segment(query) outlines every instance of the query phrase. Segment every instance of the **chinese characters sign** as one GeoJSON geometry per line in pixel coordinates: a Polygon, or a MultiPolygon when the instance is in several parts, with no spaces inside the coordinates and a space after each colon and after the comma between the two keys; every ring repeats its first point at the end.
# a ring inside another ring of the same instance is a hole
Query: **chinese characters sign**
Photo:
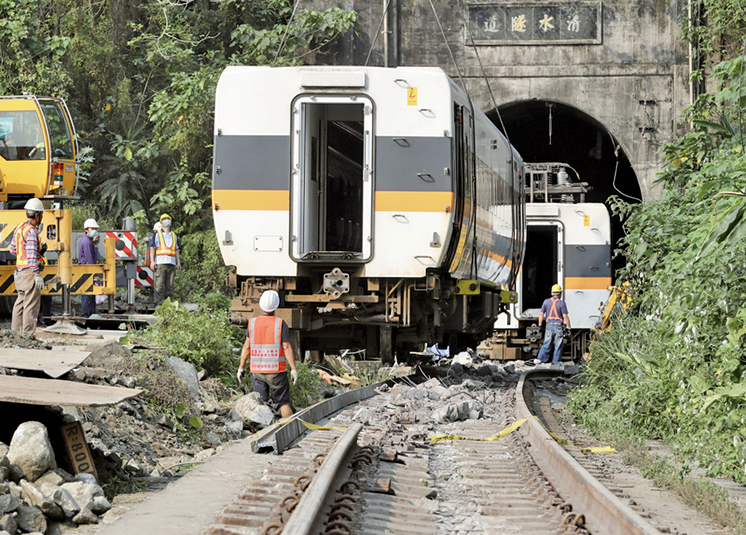
{"type": "MultiPolygon", "coordinates": [[[[601,44],[602,3],[540,4],[532,3],[528,4],[486,5],[469,5],[470,28],[475,44],[490,45],[500,44],[513,45],[524,43],[529,44],[601,44]]],[[[467,44],[471,40],[467,34],[467,44]]]]}

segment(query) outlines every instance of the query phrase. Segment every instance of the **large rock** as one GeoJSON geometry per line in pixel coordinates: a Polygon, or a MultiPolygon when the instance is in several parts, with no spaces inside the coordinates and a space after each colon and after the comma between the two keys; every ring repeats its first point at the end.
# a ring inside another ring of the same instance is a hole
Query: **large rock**
{"type": "Polygon", "coordinates": [[[10,514],[5,514],[0,516],[0,531],[6,532],[10,534],[15,534],[18,528],[17,523],[14,516],[10,514]]]}
{"type": "Polygon", "coordinates": [[[72,496],[69,491],[51,483],[43,483],[40,488],[41,492],[49,499],[58,505],[63,511],[65,518],[71,518],[80,512],[81,508],[72,496]]]}
{"type": "Polygon", "coordinates": [[[13,435],[7,456],[10,463],[17,466],[28,480],[33,482],[51,469],[57,467],[55,456],[49,440],[47,428],[39,422],[30,421],[22,423],[16,430],[13,435]]]}
{"type": "Polygon", "coordinates": [[[40,510],[44,513],[44,515],[53,520],[62,520],[65,518],[65,514],[60,506],[43,494],[41,490],[34,485],[25,480],[21,480],[20,485],[23,491],[26,502],[40,510]]]}
{"type": "Polygon", "coordinates": [[[272,424],[274,420],[274,416],[272,412],[263,402],[258,392],[251,392],[253,393],[240,397],[235,406],[235,410],[241,417],[244,422],[257,424],[261,427],[266,427],[272,424]]]}
{"type": "Polygon", "coordinates": [[[167,357],[167,361],[169,365],[173,370],[186,384],[191,395],[196,402],[201,402],[199,391],[199,383],[198,374],[195,367],[190,363],[184,361],[176,357],[167,357]]]}
{"type": "Polygon", "coordinates": [[[47,522],[43,513],[38,508],[20,505],[17,510],[17,514],[15,520],[20,530],[25,533],[31,533],[36,532],[45,533],[47,528],[47,522]]]}
{"type": "Polygon", "coordinates": [[[16,510],[19,505],[19,500],[15,497],[9,494],[5,494],[0,496],[0,516],[4,515],[7,513],[11,513],[16,510]]]}
{"type": "Polygon", "coordinates": [[[104,497],[104,493],[102,488],[96,484],[90,483],[85,483],[77,480],[76,482],[66,483],[61,486],[61,488],[67,490],[81,509],[86,509],[93,510],[93,504],[96,497],[104,497]]]}
{"type": "Polygon", "coordinates": [[[91,352],[84,362],[84,366],[104,368],[109,370],[113,370],[117,360],[122,359],[132,359],[132,352],[114,340],[103,345],[91,346],[88,348],[91,352]]]}

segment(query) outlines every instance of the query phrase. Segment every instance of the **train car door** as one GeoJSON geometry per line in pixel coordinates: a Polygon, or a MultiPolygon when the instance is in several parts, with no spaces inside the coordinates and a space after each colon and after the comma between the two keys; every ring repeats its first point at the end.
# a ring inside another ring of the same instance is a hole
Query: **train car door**
{"type": "Polygon", "coordinates": [[[364,97],[342,97],[308,96],[295,100],[293,110],[293,136],[291,190],[291,213],[292,256],[297,260],[337,259],[366,261],[371,257],[373,178],[373,105],[364,97]]]}
{"type": "Polygon", "coordinates": [[[556,283],[564,285],[564,226],[558,221],[541,221],[527,224],[527,232],[525,258],[519,280],[519,299],[518,308],[521,318],[537,318],[543,301],[550,296],[551,286],[556,283]]]}

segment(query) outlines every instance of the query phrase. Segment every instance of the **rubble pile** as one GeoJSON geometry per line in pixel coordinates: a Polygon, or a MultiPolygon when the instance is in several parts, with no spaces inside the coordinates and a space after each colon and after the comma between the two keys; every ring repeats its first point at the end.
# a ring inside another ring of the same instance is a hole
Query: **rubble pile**
{"type": "Polygon", "coordinates": [[[97,523],[100,515],[112,508],[103,491],[93,475],[84,473],[73,476],[57,466],[55,454],[50,442],[47,428],[39,422],[30,421],[20,425],[16,430],[9,446],[0,442],[0,535],[14,535],[18,533],[45,534],[49,535],[61,533],[62,526],[97,523]]]}

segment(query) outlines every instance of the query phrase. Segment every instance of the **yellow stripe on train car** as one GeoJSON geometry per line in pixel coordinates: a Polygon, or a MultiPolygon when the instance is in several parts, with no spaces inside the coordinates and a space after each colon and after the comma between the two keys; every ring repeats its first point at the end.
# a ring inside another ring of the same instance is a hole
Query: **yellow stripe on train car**
{"type": "Polygon", "coordinates": [[[288,211],[290,203],[290,194],[288,190],[228,190],[214,189],[212,192],[212,201],[214,210],[256,210],[279,211],[288,211]]]}
{"type": "Polygon", "coordinates": [[[611,277],[565,277],[565,290],[606,290],[611,284],[611,277]]]}

